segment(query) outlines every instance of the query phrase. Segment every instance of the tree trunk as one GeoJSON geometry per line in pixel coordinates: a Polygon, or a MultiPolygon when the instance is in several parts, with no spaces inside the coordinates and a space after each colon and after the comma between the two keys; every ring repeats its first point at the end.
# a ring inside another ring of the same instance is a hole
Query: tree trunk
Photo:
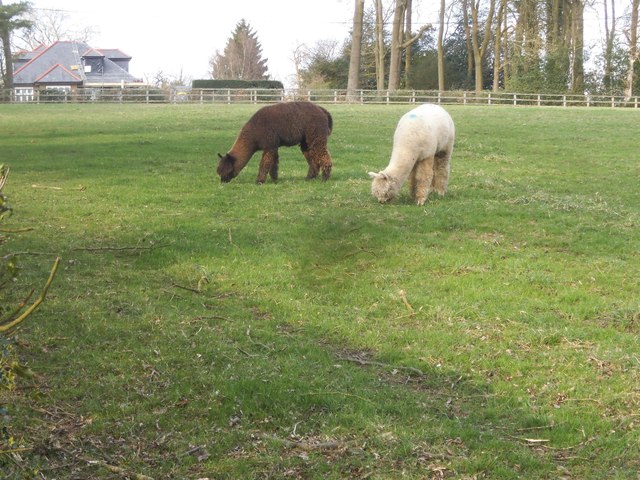
{"type": "Polygon", "coordinates": [[[400,81],[401,59],[403,39],[403,30],[405,10],[407,0],[396,0],[395,7],[392,29],[390,62],[389,71],[389,83],[388,88],[393,91],[398,90],[400,86],[400,81]]]}
{"type": "Polygon", "coordinates": [[[347,89],[347,101],[354,101],[356,95],[355,91],[359,88],[359,78],[361,59],[361,51],[363,31],[364,0],[355,0],[355,8],[353,20],[352,39],[351,46],[350,59],[347,89]]]}
{"type": "Polygon", "coordinates": [[[604,58],[604,62],[603,83],[607,91],[612,92],[613,90],[612,80],[613,58],[613,50],[616,31],[615,0],[611,0],[611,21],[609,21],[608,10],[608,0],[603,0],[604,10],[605,45],[604,58]]]}
{"type": "Polygon", "coordinates": [[[572,11],[572,61],[572,80],[571,89],[573,93],[584,94],[584,5],[583,0],[574,0],[572,11]]]}
{"type": "Polygon", "coordinates": [[[467,79],[470,80],[473,76],[474,65],[473,58],[473,50],[471,38],[471,29],[469,23],[468,12],[468,8],[469,0],[462,0],[462,6],[464,26],[465,36],[465,42],[467,49],[467,79]]]}
{"type": "MultiPolygon", "coordinates": [[[[5,63],[5,68],[3,72],[3,88],[10,89],[13,87],[13,63],[10,39],[11,41],[11,33],[8,25],[0,24],[0,39],[3,45],[3,51],[5,63]]],[[[0,0],[0,7],[4,6],[3,5],[2,1],[0,0]]]]}
{"type": "Polygon", "coordinates": [[[502,68],[501,57],[502,59],[502,43],[501,45],[502,37],[502,19],[505,14],[507,0],[500,0],[499,9],[496,17],[494,41],[494,54],[493,77],[493,91],[496,92],[500,89],[500,72],[502,68]]]}
{"type": "Polygon", "coordinates": [[[633,0],[632,2],[629,38],[629,52],[628,56],[629,62],[629,69],[627,75],[625,89],[625,99],[628,100],[633,96],[633,87],[636,79],[635,72],[635,66],[639,59],[638,44],[638,23],[640,0],[633,0]]]}
{"type": "Polygon", "coordinates": [[[411,89],[411,78],[410,80],[411,73],[412,61],[411,48],[410,46],[412,42],[411,40],[412,26],[412,0],[406,0],[405,26],[404,35],[404,43],[408,45],[406,48],[405,57],[405,70],[404,74],[405,80],[405,89],[411,89]]]}
{"type": "Polygon", "coordinates": [[[385,86],[385,56],[384,33],[384,20],[383,15],[382,0],[376,0],[375,8],[376,10],[376,45],[375,52],[376,74],[376,86],[378,91],[383,91],[385,86]]]}
{"type": "Polygon", "coordinates": [[[438,71],[438,87],[439,91],[445,91],[445,77],[444,54],[444,48],[443,44],[445,23],[445,14],[446,0],[440,0],[439,27],[437,45],[438,71]]]}
{"type": "Polygon", "coordinates": [[[483,88],[483,70],[482,63],[489,43],[493,18],[495,7],[495,0],[490,0],[489,9],[485,22],[484,29],[484,34],[481,42],[478,38],[480,34],[479,15],[479,6],[480,0],[473,0],[470,2],[472,18],[471,33],[471,40],[472,44],[475,74],[475,91],[480,92],[483,88]]]}
{"type": "Polygon", "coordinates": [[[508,91],[511,77],[512,68],[511,59],[511,54],[509,46],[509,39],[508,16],[508,9],[505,9],[503,16],[503,26],[502,30],[503,36],[503,43],[506,47],[504,49],[502,66],[503,64],[503,79],[504,89],[508,91]]]}

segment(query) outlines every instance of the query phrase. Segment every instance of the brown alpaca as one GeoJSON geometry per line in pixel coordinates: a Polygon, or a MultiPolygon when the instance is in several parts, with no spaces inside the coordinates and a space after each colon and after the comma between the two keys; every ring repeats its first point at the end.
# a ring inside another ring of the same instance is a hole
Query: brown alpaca
{"type": "Polygon", "coordinates": [[[222,182],[228,182],[235,178],[247,164],[255,152],[259,150],[263,152],[257,177],[257,183],[264,183],[268,173],[275,182],[278,178],[278,147],[283,146],[292,146],[299,145],[309,167],[307,179],[315,178],[322,170],[322,179],[326,181],[331,176],[332,160],[327,148],[327,141],[333,126],[332,116],[327,110],[310,102],[301,101],[299,102],[285,102],[263,107],[254,114],[243,127],[230,151],[224,155],[217,154],[220,158],[217,170],[222,182]]]}

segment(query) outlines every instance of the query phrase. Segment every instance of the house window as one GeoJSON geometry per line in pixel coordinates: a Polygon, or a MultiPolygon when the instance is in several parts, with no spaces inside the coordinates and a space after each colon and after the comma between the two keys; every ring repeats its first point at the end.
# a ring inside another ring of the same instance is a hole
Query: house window
{"type": "Polygon", "coordinates": [[[57,86],[46,86],[45,89],[49,91],[56,91],[63,92],[67,93],[71,91],[71,87],[67,85],[61,85],[57,86]]]}
{"type": "Polygon", "coordinates": [[[24,88],[15,88],[15,102],[30,102],[34,100],[34,89],[31,87],[24,88]]]}

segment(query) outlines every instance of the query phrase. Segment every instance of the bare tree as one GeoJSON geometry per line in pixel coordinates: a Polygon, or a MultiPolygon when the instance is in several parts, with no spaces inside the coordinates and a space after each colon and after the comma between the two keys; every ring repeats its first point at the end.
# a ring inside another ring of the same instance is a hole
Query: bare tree
{"type": "Polygon", "coordinates": [[[302,84],[302,69],[309,56],[308,47],[304,44],[298,44],[294,50],[292,54],[292,60],[294,67],[294,84],[296,88],[300,88],[302,84]]]}
{"type": "Polygon", "coordinates": [[[364,0],[355,0],[355,7],[353,20],[350,59],[347,88],[347,94],[348,100],[353,101],[355,92],[359,85],[359,76],[361,60],[361,54],[363,31],[364,5],[364,0]]]}
{"type": "Polygon", "coordinates": [[[70,24],[68,15],[64,11],[55,9],[38,9],[31,12],[28,18],[32,23],[31,28],[25,30],[16,38],[21,47],[33,50],[41,45],[49,45],[61,40],[69,40],[89,43],[96,32],[96,27],[92,26],[88,26],[79,28],[70,24]]]}

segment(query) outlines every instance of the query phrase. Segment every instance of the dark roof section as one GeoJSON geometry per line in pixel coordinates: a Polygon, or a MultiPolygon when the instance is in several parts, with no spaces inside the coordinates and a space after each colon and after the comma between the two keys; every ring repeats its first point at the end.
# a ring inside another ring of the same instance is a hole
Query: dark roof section
{"type": "Polygon", "coordinates": [[[114,60],[131,60],[132,57],[122,52],[121,50],[117,49],[97,49],[108,58],[114,60]]]}
{"type": "Polygon", "coordinates": [[[83,58],[101,58],[105,56],[105,55],[98,50],[93,48],[88,49],[90,50],[85,51],[82,55],[83,58]]]}
{"type": "Polygon", "coordinates": [[[59,41],[50,46],[21,54],[16,55],[16,69],[14,73],[14,86],[30,85],[54,82],[55,83],[78,83],[78,79],[85,85],[123,84],[138,83],[141,82],[128,72],[128,62],[131,58],[116,49],[103,50],[96,49],[83,42],[59,41]],[[101,68],[86,68],[92,60],[102,61],[101,68]]]}
{"type": "Polygon", "coordinates": [[[51,67],[51,68],[39,77],[38,77],[34,83],[63,84],[82,83],[82,78],[70,71],[60,64],[51,67]]]}

